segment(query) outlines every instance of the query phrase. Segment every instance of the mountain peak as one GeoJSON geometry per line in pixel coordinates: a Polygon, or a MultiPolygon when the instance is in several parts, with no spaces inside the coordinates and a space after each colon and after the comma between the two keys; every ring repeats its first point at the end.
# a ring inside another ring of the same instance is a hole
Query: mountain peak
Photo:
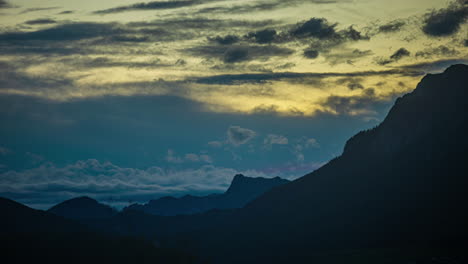
{"type": "Polygon", "coordinates": [[[205,196],[198,196],[186,195],[180,198],[170,197],[164,197],[150,201],[146,204],[142,205],[138,204],[134,204],[124,209],[124,211],[132,210],[143,211],[150,214],[159,215],[168,215],[193,214],[216,209],[226,209],[241,208],[272,188],[290,182],[287,180],[276,177],[271,179],[263,178],[255,178],[247,177],[241,174],[237,174],[233,178],[229,188],[224,194],[212,194],[205,196]]]}
{"type": "Polygon", "coordinates": [[[413,92],[407,94],[397,99],[394,105],[383,122],[375,128],[360,132],[348,140],[344,149],[344,154],[356,151],[355,153],[371,153],[383,155],[388,155],[405,145],[418,140],[429,131],[433,131],[434,135],[443,134],[446,128],[445,124],[460,125],[464,122],[465,118],[466,104],[466,85],[468,82],[468,65],[457,64],[451,66],[442,73],[436,74],[429,74],[424,77],[413,92]]]}
{"type": "Polygon", "coordinates": [[[280,178],[281,177],[270,178],[256,177],[258,178],[247,177],[241,174],[237,174],[233,179],[230,186],[226,192],[226,194],[238,193],[242,193],[249,192],[249,190],[258,190],[259,188],[263,188],[263,186],[270,188],[275,186],[289,182],[290,181],[280,178]]]}
{"type": "Polygon", "coordinates": [[[459,72],[463,72],[467,70],[468,69],[468,65],[462,64],[456,64],[452,65],[445,70],[444,73],[459,72]]]}
{"type": "Polygon", "coordinates": [[[249,177],[247,177],[242,174],[236,174],[233,179],[231,183],[232,184],[234,182],[238,181],[242,181],[249,177]]]}
{"type": "Polygon", "coordinates": [[[64,203],[73,204],[71,203],[90,204],[98,204],[98,202],[94,199],[87,196],[80,196],[82,197],[78,197],[70,199],[64,202],[64,203]]]}
{"type": "Polygon", "coordinates": [[[65,201],[54,206],[47,211],[67,218],[75,219],[88,218],[100,218],[109,217],[117,213],[113,208],[106,205],[102,204],[95,200],[91,198],[86,196],[74,198],[65,201]]]}

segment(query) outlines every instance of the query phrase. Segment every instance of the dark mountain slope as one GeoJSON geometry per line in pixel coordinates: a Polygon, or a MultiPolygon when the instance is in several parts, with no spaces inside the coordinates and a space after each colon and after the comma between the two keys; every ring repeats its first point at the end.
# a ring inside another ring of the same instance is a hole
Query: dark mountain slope
{"type": "Polygon", "coordinates": [[[150,242],[135,238],[106,235],[91,231],[78,223],[43,211],[35,210],[7,199],[0,198],[0,210],[2,214],[0,218],[0,251],[2,263],[32,263],[36,262],[47,263],[125,263],[196,263],[194,258],[176,251],[156,248],[150,242]]]}
{"type": "Polygon", "coordinates": [[[188,195],[180,198],[168,197],[164,197],[156,200],[152,200],[147,204],[143,205],[135,204],[124,209],[124,211],[131,210],[141,211],[150,214],[168,216],[200,213],[215,209],[227,209],[240,208],[267,191],[275,187],[290,182],[287,180],[276,177],[271,179],[263,178],[250,178],[240,174],[235,176],[228,190],[222,194],[214,194],[200,197],[188,195]]]}
{"type": "Polygon", "coordinates": [[[311,250],[398,246],[411,244],[466,243],[468,236],[468,198],[466,192],[468,185],[468,156],[465,152],[468,148],[468,102],[468,65],[454,65],[441,74],[426,76],[413,92],[398,99],[385,120],[376,128],[359,133],[348,141],[343,154],[318,170],[291,183],[272,190],[240,210],[235,221],[228,224],[231,230],[242,230],[245,238],[233,232],[224,233],[232,247],[221,248],[222,254],[236,256],[235,252],[241,251],[248,260],[253,256],[281,262],[294,256],[307,257],[311,250]]]}
{"type": "Polygon", "coordinates": [[[110,207],[106,205],[98,203],[97,201],[88,197],[78,197],[65,201],[54,206],[48,210],[48,212],[71,219],[96,218],[106,218],[114,215],[118,212],[110,207]]]}

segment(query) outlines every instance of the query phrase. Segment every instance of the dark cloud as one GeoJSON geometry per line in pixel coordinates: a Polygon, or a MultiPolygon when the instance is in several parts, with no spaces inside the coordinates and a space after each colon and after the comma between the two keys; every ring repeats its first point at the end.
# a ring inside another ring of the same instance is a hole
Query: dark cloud
{"type": "Polygon", "coordinates": [[[323,18],[311,18],[311,19],[303,23],[298,24],[292,29],[290,33],[292,37],[299,38],[316,38],[320,40],[331,40],[335,39],[340,43],[346,40],[355,41],[369,39],[367,36],[363,36],[361,32],[358,31],[352,26],[346,29],[339,31],[336,30],[338,23],[331,24],[327,19],[323,18]]]}
{"type": "Polygon", "coordinates": [[[202,3],[204,1],[195,1],[185,0],[179,1],[156,1],[145,3],[138,3],[130,5],[117,7],[113,8],[95,11],[94,13],[103,15],[106,14],[118,13],[123,12],[139,10],[155,10],[172,9],[191,6],[202,3]]]}
{"type": "Polygon", "coordinates": [[[443,45],[440,45],[440,46],[433,48],[429,48],[422,51],[417,52],[415,55],[416,57],[431,58],[435,56],[443,56],[448,57],[456,55],[460,53],[456,50],[443,45]]]}
{"type": "Polygon", "coordinates": [[[288,81],[306,82],[310,79],[333,77],[355,77],[378,76],[396,75],[411,76],[420,76],[424,74],[423,72],[414,70],[414,71],[407,69],[403,70],[393,69],[394,70],[380,71],[354,72],[350,73],[329,72],[323,73],[303,73],[285,72],[265,73],[237,74],[215,75],[214,76],[202,77],[190,80],[197,83],[206,84],[237,85],[245,83],[265,83],[271,81],[287,80],[288,81]]]}
{"type": "Polygon", "coordinates": [[[252,60],[267,60],[271,57],[278,56],[287,56],[291,55],[294,51],[287,48],[284,48],[272,45],[266,46],[242,45],[238,45],[234,46],[201,46],[183,50],[183,51],[195,56],[199,56],[209,58],[216,58],[225,62],[225,63],[229,63],[252,60]]]}
{"type": "MultiPolygon", "coordinates": [[[[40,55],[53,54],[83,54],[87,55],[96,54],[110,54],[126,52],[150,53],[154,54],[155,50],[140,48],[131,44],[140,43],[145,43],[179,41],[205,37],[208,32],[215,32],[223,28],[229,27],[234,30],[249,28],[263,27],[277,23],[270,20],[258,21],[234,20],[229,19],[225,20],[198,18],[191,18],[187,19],[174,19],[145,22],[134,22],[125,24],[117,23],[68,22],[54,25],[50,27],[33,31],[13,31],[0,33],[0,54],[36,54],[40,55]]],[[[264,59],[276,52],[280,55],[284,54],[285,49],[271,47],[262,52],[257,48],[249,48],[249,57],[256,58],[260,57],[264,59]]],[[[53,21],[37,20],[29,23],[44,23],[53,21]]],[[[217,38],[218,41],[229,41],[228,37],[224,39],[217,38]]],[[[224,49],[219,56],[221,60],[225,52],[224,49]]]]}
{"type": "Polygon", "coordinates": [[[343,49],[339,50],[335,51],[337,52],[329,53],[325,53],[325,58],[327,62],[331,65],[335,65],[343,63],[346,63],[352,65],[359,59],[372,55],[374,53],[370,50],[365,50],[353,49],[355,50],[347,49],[343,49]]]}
{"type": "Polygon", "coordinates": [[[370,38],[366,36],[361,35],[363,34],[352,27],[354,26],[350,26],[349,28],[344,30],[340,32],[342,36],[346,39],[354,41],[363,40],[367,40],[370,38]]]}
{"type": "Polygon", "coordinates": [[[255,137],[256,134],[255,131],[237,126],[230,126],[227,132],[228,142],[235,146],[243,145],[255,137]]]}
{"type": "Polygon", "coordinates": [[[411,55],[411,53],[405,48],[400,48],[391,55],[388,59],[384,58],[379,58],[376,62],[380,65],[386,65],[391,63],[396,62],[405,57],[407,57],[411,55]]]}
{"type": "Polygon", "coordinates": [[[310,59],[314,59],[318,57],[319,56],[319,52],[316,50],[310,49],[306,49],[303,54],[304,56],[305,57],[310,59]]]}
{"type": "Polygon", "coordinates": [[[240,5],[218,6],[203,8],[197,11],[200,13],[218,13],[239,14],[257,12],[270,11],[285,8],[297,6],[303,4],[331,4],[336,3],[339,1],[331,0],[290,0],[286,1],[282,0],[270,0],[268,1],[253,1],[254,3],[245,4],[240,5]]]}
{"type": "Polygon", "coordinates": [[[63,24],[50,28],[29,32],[9,32],[0,34],[0,41],[8,41],[12,42],[19,41],[23,42],[26,41],[69,41],[87,39],[115,34],[125,33],[126,31],[119,27],[118,23],[94,23],[88,22],[86,23],[75,23],[63,24]]]}
{"type": "Polygon", "coordinates": [[[226,51],[224,55],[223,61],[226,63],[232,63],[239,62],[243,61],[248,60],[249,55],[249,51],[247,48],[243,47],[235,47],[227,50],[226,51]]]}
{"type": "Polygon", "coordinates": [[[331,24],[324,18],[313,18],[305,22],[298,24],[295,29],[291,30],[291,35],[295,37],[302,38],[312,37],[321,39],[325,39],[335,37],[337,34],[335,30],[336,24],[331,24]]]}
{"type": "Polygon", "coordinates": [[[117,36],[113,36],[109,39],[111,43],[112,42],[127,42],[136,43],[147,42],[151,39],[147,36],[125,35],[115,35],[117,36]]]}
{"type": "Polygon", "coordinates": [[[379,100],[375,94],[375,89],[369,88],[361,91],[363,92],[359,95],[353,96],[338,96],[332,95],[325,99],[322,103],[325,112],[333,113],[340,115],[348,115],[352,116],[361,115],[366,115],[371,116],[375,114],[373,109],[373,105],[379,100]]]}
{"type": "Polygon", "coordinates": [[[280,3],[276,3],[260,2],[261,3],[247,4],[240,5],[224,6],[218,6],[203,8],[197,11],[197,13],[202,14],[224,13],[233,14],[239,14],[255,12],[272,10],[281,6],[281,4],[280,3]]]}
{"type": "Polygon", "coordinates": [[[452,3],[447,8],[433,11],[425,15],[423,28],[422,29],[425,34],[431,36],[438,37],[442,37],[451,35],[459,31],[461,24],[467,21],[468,15],[468,4],[465,0],[460,0],[452,3]]]}
{"type": "Polygon", "coordinates": [[[215,41],[223,45],[232,43],[234,41],[242,41],[242,40],[258,44],[282,43],[300,40],[300,41],[310,43],[310,50],[327,51],[335,47],[348,41],[368,40],[369,36],[364,36],[361,32],[357,30],[352,26],[342,30],[337,31],[336,29],[337,23],[333,24],[329,23],[325,18],[311,18],[310,20],[295,25],[283,26],[283,31],[279,32],[273,28],[268,28],[249,32],[241,39],[240,37],[233,35],[228,35],[225,37],[220,37],[220,36],[209,38],[211,41],[215,41]]]}
{"type": "Polygon", "coordinates": [[[274,41],[277,34],[276,30],[272,29],[265,29],[255,32],[250,32],[246,37],[253,40],[257,43],[262,44],[270,43],[274,41]]]}
{"type": "Polygon", "coordinates": [[[54,24],[58,22],[52,19],[37,19],[35,20],[30,20],[25,22],[25,24],[31,25],[35,25],[50,24],[54,24]]]}
{"type": "Polygon", "coordinates": [[[0,0],[0,8],[8,8],[12,7],[10,3],[5,0],[0,0]]]}
{"type": "Polygon", "coordinates": [[[403,58],[403,57],[407,57],[410,56],[411,53],[406,49],[404,48],[399,48],[395,53],[390,56],[390,59],[397,61],[403,58]]]}
{"type": "Polygon", "coordinates": [[[345,85],[351,90],[357,90],[364,89],[364,87],[362,83],[363,82],[363,78],[357,77],[353,77],[349,78],[344,78],[338,79],[336,83],[339,85],[345,85]]]}
{"type": "MultiPolygon", "coordinates": [[[[71,23],[57,24],[51,27],[34,31],[21,31],[0,33],[0,53],[5,54],[18,54],[35,53],[40,55],[51,54],[98,54],[123,52],[124,44],[129,46],[134,43],[173,41],[183,39],[191,39],[196,36],[191,32],[175,31],[169,32],[157,27],[146,27],[130,26],[126,24],[112,23],[103,23],[82,22],[78,23],[71,23]],[[113,49],[102,49],[102,45],[108,46],[115,45],[113,49]]],[[[39,20],[29,22],[35,24],[48,22],[50,21],[39,20]]],[[[138,52],[145,52],[145,49],[138,52]]]]}
{"type": "Polygon", "coordinates": [[[348,88],[351,90],[362,89],[364,89],[364,87],[361,83],[357,82],[352,82],[348,84],[348,88]]]}
{"type": "Polygon", "coordinates": [[[104,56],[98,57],[93,57],[83,56],[77,55],[79,56],[70,56],[56,61],[68,65],[72,65],[78,68],[96,68],[115,67],[138,68],[154,68],[169,67],[174,65],[183,65],[183,60],[178,60],[174,63],[164,62],[159,59],[154,59],[150,61],[144,62],[134,62],[113,60],[109,58],[104,56]]]}
{"type": "Polygon", "coordinates": [[[279,23],[279,21],[269,19],[263,20],[254,20],[256,21],[248,20],[222,19],[214,19],[203,17],[190,17],[188,18],[182,18],[168,19],[156,20],[148,22],[133,22],[126,24],[130,27],[144,28],[151,27],[155,27],[170,30],[184,30],[189,29],[196,30],[201,30],[222,31],[227,28],[232,29],[242,29],[246,28],[250,29],[255,28],[262,28],[273,25],[279,23]]]}
{"type": "Polygon", "coordinates": [[[63,89],[67,87],[71,87],[73,81],[69,79],[65,78],[61,78],[53,77],[45,75],[33,77],[28,75],[21,71],[21,67],[22,68],[29,64],[23,65],[16,65],[12,63],[4,63],[0,62],[0,90],[7,89],[13,89],[25,91],[37,91],[46,88],[50,91],[54,90],[63,89]]]}
{"type": "Polygon", "coordinates": [[[221,36],[217,36],[213,38],[208,38],[209,40],[217,43],[221,45],[230,45],[236,43],[240,41],[240,39],[238,36],[234,35],[227,35],[223,37],[221,36]]]}
{"type": "Polygon", "coordinates": [[[32,12],[43,11],[52,10],[62,8],[60,7],[46,7],[42,8],[29,8],[25,9],[18,14],[24,14],[32,12]]]}
{"type": "Polygon", "coordinates": [[[71,10],[65,10],[67,11],[63,11],[57,14],[63,15],[67,14],[71,14],[75,12],[71,10]]]}
{"type": "MultiPolygon", "coordinates": [[[[369,40],[370,38],[364,35],[352,26],[342,30],[336,30],[337,23],[332,24],[324,18],[313,18],[305,22],[295,25],[292,30],[289,31],[287,36],[282,35],[281,41],[290,41],[299,40],[306,43],[309,43],[309,46],[304,53],[304,56],[308,58],[315,58],[316,52],[325,55],[330,53],[334,49],[338,47],[342,47],[345,43],[354,41],[369,40]]],[[[367,54],[359,54],[358,50],[352,54],[348,53],[346,57],[353,57],[345,60],[332,54],[328,57],[331,64],[337,64],[345,61],[352,64],[354,58],[356,59],[362,56],[367,56],[367,54]]]]}
{"type": "Polygon", "coordinates": [[[413,64],[411,64],[398,67],[406,71],[417,71],[425,73],[437,73],[442,72],[450,66],[456,64],[468,64],[468,59],[443,59],[439,60],[436,60],[428,62],[413,64]]]}
{"type": "Polygon", "coordinates": [[[383,25],[379,26],[378,31],[384,33],[388,33],[395,32],[401,30],[402,27],[406,25],[406,24],[404,21],[396,20],[383,25]]]}

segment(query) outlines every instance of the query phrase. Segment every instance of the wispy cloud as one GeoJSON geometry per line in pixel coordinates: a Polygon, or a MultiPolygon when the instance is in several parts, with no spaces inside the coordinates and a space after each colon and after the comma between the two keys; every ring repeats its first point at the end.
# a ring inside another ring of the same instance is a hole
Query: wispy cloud
{"type": "Polygon", "coordinates": [[[268,177],[265,173],[254,171],[240,171],[229,168],[217,167],[210,165],[203,166],[197,169],[189,169],[176,171],[153,167],[144,170],[131,168],[120,167],[109,162],[101,162],[97,160],[91,159],[76,162],[62,167],[48,163],[32,169],[21,171],[8,171],[0,174],[0,196],[9,197],[30,204],[46,204],[50,205],[73,197],[87,195],[100,200],[106,200],[112,197],[114,202],[145,201],[167,195],[198,194],[206,194],[216,192],[222,192],[226,190],[233,176],[240,173],[253,177],[268,177]]]}

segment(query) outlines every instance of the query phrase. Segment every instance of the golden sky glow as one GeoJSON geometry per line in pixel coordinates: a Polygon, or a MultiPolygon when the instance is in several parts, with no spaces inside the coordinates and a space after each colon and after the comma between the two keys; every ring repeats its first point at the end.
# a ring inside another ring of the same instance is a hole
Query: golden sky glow
{"type": "MultiPolygon", "coordinates": [[[[423,73],[440,70],[435,62],[467,61],[468,51],[465,41],[468,31],[466,20],[453,35],[441,37],[427,35],[422,29],[425,18],[430,11],[447,8],[451,2],[438,0],[396,1],[371,0],[303,1],[203,1],[178,8],[145,9],[131,8],[121,12],[95,13],[104,10],[153,1],[113,1],[67,0],[33,1],[9,1],[9,7],[0,9],[1,38],[2,45],[6,50],[0,53],[0,63],[8,70],[4,72],[0,93],[30,95],[61,101],[73,99],[111,95],[128,96],[138,94],[173,95],[203,103],[208,111],[252,113],[260,109],[273,109],[282,115],[297,114],[312,115],[318,111],[338,112],[324,102],[331,97],[387,100],[413,89],[423,73]],[[241,38],[251,32],[257,32],[264,29],[275,29],[279,39],[312,18],[325,18],[338,34],[342,34],[351,27],[362,35],[359,39],[328,43],[323,39],[300,39],[278,40],[268,43],[255,43],[241,38]],[[35,40],[23,46],[21,38],[11,41],[12,35],[39,32],[62,27],[66,30],[88,31],[87,26],[81,23],[89,23],[89,30],[93,32],[95,25],[107,25],[114,33],[103,30],[94,35],[60,40],[62,31],[57,31],[55,37],[48,36],[45,40],[30,34],[35,40]],[[243,82],[241,75],[286,73],[316,73],[315,77],[257,79],[243,82]],[[242,79],[228,84],[220,82],[199,82],[199,78],[209,78],[218,75],[237,75],[242,79]],[[226,61],[226,54],[235,49],[244,49],[249,54],[237,61],[226,61]],[[241,40],[229,46],[214,43],[213,38],[237,35],[241,40]],[[304,57],[304,51],[314,46],[318,52],[317,58],[304,57]],[[401,23],[396,30],[384,32],[379,28],[390,23],[401,23]],[[393,55],[402,48],[410,53],[390,59],[393,55]],[[80,28],[69,28],[65,26],[81,24],[80,28]],[[35,78],[39,81],[33,87],[29,87],[35,78]],[[195,22],[203,19],[217,22],[195,22]],[[348,74],[352,75],[351,80],[344,80],[348,74]],[[383,72],[394,71],[391,75],[383,72]],[[261,4],[271,4],[267,8],[261,4]],[[218,27],[209,23],[219,23],[218,27]]],[[[354,110],[348,114],[360,114],[354,110]]]]}

